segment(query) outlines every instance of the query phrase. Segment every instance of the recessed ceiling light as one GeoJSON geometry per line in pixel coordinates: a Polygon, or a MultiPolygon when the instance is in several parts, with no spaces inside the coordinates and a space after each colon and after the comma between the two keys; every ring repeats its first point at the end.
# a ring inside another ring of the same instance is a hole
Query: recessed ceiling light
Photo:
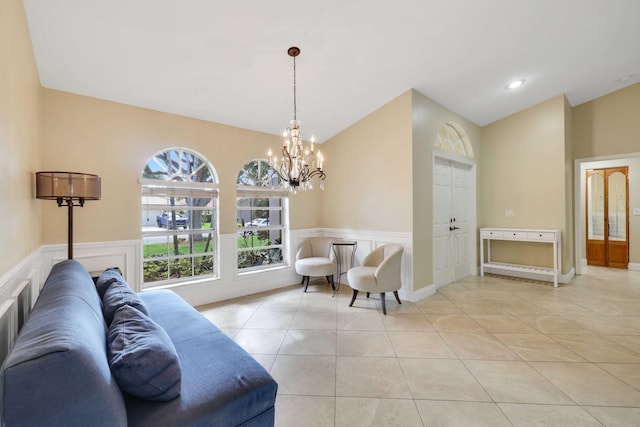
{"type": "Polygon", "coordinates": [[[506,86],[506,89],[513,90],[511,89],[515,89],[523,85],[525,81],[524,79],[519,79],[513,81],[506,86]]]}
{"type": "Polygon", "coordinates": [[[623,83],[624,83],[632,79],[633,77],[633,75],[627,75],[618,79],[618,82],[623,83]]]}

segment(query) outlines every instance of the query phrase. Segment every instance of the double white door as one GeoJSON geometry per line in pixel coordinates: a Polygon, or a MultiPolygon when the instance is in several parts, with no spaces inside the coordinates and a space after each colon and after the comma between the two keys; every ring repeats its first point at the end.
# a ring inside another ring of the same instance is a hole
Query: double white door
{"type": "Polygon", "coordinates": [[[473,186],[473,172],[470,166],[440,158],[436,158],[434,168],[434,249],[435,285],[440,286],[460,279],[471,274],[471,250],[473,242],[472,236],[473,216],[475,212],[473,186]]]}

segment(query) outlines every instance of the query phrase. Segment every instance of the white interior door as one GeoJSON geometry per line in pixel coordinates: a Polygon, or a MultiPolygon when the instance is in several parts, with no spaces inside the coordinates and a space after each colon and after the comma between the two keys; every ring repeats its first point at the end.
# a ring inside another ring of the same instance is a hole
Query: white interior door
{"type": "Polygon", "coordinates": [[[434,165],[434,252],[435,285],[441,286],[471,274],[472,218],[473,212],[472,199],[472,173],[469,167],[446,159],[436,158],[434,165]]]}

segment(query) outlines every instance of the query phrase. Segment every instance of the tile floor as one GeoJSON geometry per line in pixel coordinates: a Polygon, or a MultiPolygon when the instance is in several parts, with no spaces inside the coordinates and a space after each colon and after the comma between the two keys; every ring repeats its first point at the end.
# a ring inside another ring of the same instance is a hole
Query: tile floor
{"type": "Polygon", "coordinates": [[[640,426],[640,272],[588,267],[587,273],[556,289],[546,283],[491,276],[471,276],[442,288],[434,295],[416,303],[398,305],[391,294],[387,299],[388,316],[381,315],[379,299],[359,296],[354,307],[349,308],[350,288],[345,284],[335,299],[325,281],[312,282],[306,295],[299,285],[200,307],[201,312],[232,337],[268,369],[279,384],[276,411],[276,426],[403,426],[640,426]]]}

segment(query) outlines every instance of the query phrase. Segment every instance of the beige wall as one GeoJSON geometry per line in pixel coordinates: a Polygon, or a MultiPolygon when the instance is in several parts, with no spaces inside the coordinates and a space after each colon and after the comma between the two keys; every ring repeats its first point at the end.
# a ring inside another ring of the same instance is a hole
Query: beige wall
{"type": "Polygon", "coordinates": [[[412,116],[413,176],[412,180],[413,196],[413,233],[414,271],[414,289],[418,289],[434,283],[433,268],[433,163],[434,139],[443,124],[455,122],[464,128],[477,160],[481,145],[481,128],[433,101],[419,92],[412,90],[412,116]]]}
{"type": "MultiPolygon", "coordinates": [[[[549,228],[562,230],[563,240],[562,248],[563,272],[568,272],[573,266],[571,247],[572,224],[567,206],[572,197],[566,182],[567,157],[565,144],[567,136],[566,113],[567,104],[564,96],[560,95],[530,108],[484,127],[482,135],[483,147],[481,158],[482,169],[480,186],[482,202],[481,227],[549,228]],[[506,210],[514,211],[513,217],[505,217],[506,210]]],[[[508,242],[497,242],[492,247],[493,258],[498,261],[547,266],[554,264],[551,251],[543,245],[517,243],[517,250],[508,242]]]]}
{"type": "Polygon", "coordinates": [[[22,2],[18,0],[2,0],[0,4],[0,158],[3,164],[0,170],[0,200],[3,219],[0,224],[0,277],[40,245],[40,230],[39,226],[40,202],[34,199],[33,174],[39,167],[41,147],[41,107],[40,86],[22,2]]]}
{"type": "MultiPolygon", "coordinates": [[[[281,138],[276,136],[81,96],[53,90],[45,89],[43,97],[45,106],[43,168],[50,170],[66,170],[99,174],[102,178],[102,200],[86,203],[84,208],[74,211],[74,242],[95,242],[117,240],[139,239],[141,235],[141,218],[139,178],[146,162],[159,151],[172,147],[187,147],[201,154],[211,162],[216,170],[220,185],[220,233],[235,233],[236,225],[235,199],[237,174],[245,163],[255,158],[265,158],[269,147],[276,149],[281,146],[281,138]]],[[[318,211],[319,197],[317,192],[300,193],[292,198],[290,205],[290,224],[292,229],[316,227],[320,225],[318,211]]],[[[57,208],[55,203],[43,202],[43,244],[66,243],[66,210],[57,208]]]]}
{"type": "Polygon", "coordinates": [[[411,125],[411,90],[396,98],[329,140],[321,146],[326,162],[327,181],[321,208],[323,227],[360,230],[407,232],[412,231],[412,168],[411,125]]]}
{"type": "Polygon", "coordinates": [[[576,159],[615,155],[640,152],[640,82],[629,87],[574,107],[573,112],[574,121],[573,126],[575,142],[573,156],[576,159]]]}
{"type": "MultiPolygon", "coordinates": [[[[594,100],[577,106],[573,108],[574,158],[583,160],[586,167],[595,168],[621,166],[627,165],[629,169],[629,238],[630,244],[629,259],[630,263],[640,264],[640,216],[633,216],[633,208],[640,208],[640,83],[631,86],[594,100]],[[602,160],[608,157],[615,157],[616,160],[602,160]]],[[[581,258],[586,258],[584,234],[582,232],[581,258]]],[[[584,194],[580,194],[579,207],[584,205],[584,194]]]]}

